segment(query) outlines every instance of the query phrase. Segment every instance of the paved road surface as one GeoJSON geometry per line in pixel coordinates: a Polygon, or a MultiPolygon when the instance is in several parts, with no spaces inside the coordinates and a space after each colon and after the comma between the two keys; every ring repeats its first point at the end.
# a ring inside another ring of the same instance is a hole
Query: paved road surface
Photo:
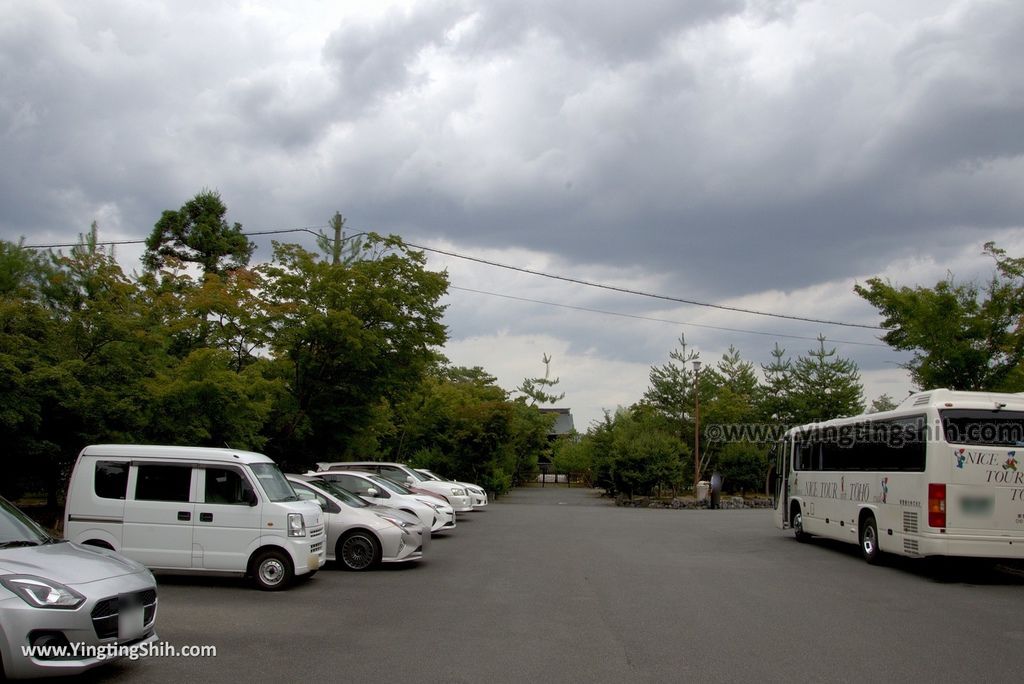
{"type": "Polygon", "coordinates": [[[456,531],[434,539],[428,558],[419,564],[353,574],[327,567],[309,582],[284,593],[264,594],[233,580],[162,578],[158,632],[170,644],[216,644],[219,656],[206,659],[158,658],[118,663],[88,676],[85,681],[149,682],[214,681],[541,682],[734,681],[1020,681],[1024,674],[1024,579],[1017,573],[969,568],[942,574],[920,564],[897,562],[885,567],[869,567],[858,558],[856,548],[823,542],[802,545],[772,526],[770,512],[759,510],[679,511],[616,508],[590,490],[541,489],[517,490],[483,511],[461,517],[456,531]]]}

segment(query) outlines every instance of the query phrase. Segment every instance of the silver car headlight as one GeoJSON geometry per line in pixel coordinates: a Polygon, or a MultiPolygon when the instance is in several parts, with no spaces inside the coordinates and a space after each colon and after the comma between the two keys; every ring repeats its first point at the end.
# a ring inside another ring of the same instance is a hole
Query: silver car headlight
{"type": "Polygon", "coordinates": [[[288,513],[288,537],[306,537],[306,530],[302,513],[288,513]]]}
{"type": "Polygon", "coordinates": [[[0,578],[0,583],[7,589],[21,598],[29,605],[38,608],[63,609],[71,610],[75,609],[85,601],[85,597],[69,587],[58,582],[41,577],[28,575],[9,575],[0,578]]]}
{"type": "Polygon", "coordinates": [[[404,529],[408,527],[409,523],[403,519],[388,515],[378,513],[378,516],[384,520],[391,523],[399,528],[404,529]]]}
{"type": "Polygon", "coordinates": [[[462,488],[453,488],[452,492],[453,496],[466,496],[466,490],[462,488]]]}

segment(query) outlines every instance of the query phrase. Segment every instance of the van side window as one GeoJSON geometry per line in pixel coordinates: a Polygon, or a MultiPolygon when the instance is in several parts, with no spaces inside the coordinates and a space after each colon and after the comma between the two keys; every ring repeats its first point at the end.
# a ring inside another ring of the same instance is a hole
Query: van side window
{"type": "Polygon", "coordinates": [[[135,500],[189,502],[192,470],[191,466],[161,465],[138,465],[135,500]]]}
{"type": "Polygon", "coordinates": [[[240,473],[233,469],[211,468],[205,468],[205,502],[210,503],[247,505],[253,494],[253,489],[251,485],[240,473]]]}
{"type": "Polygon", "coordinates": [[[95,466],[94,485],[95,495],[101,498],[125,500],[126,496],[130,463],[124,461],[97,461],[95,466]]]}

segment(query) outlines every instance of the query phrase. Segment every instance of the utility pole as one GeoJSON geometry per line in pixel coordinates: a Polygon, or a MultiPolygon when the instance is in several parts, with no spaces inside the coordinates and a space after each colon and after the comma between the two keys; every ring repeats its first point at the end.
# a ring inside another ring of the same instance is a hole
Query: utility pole
{"type": "Polygon", "coordinates": [[[330,222],[330,226],[334,229],[334,236],[332,252],[332,264],[336,265],[340,262],[342,240],[343,236],[343,229],[345,221],[340,212],[336,212],[330,222]]]}
{"type": "Polygon", "coordinates": [[[695,422],[694,449],[694,485],[695,491],[700,478],[700,419],[699,396],[699,373],[702,364],[700,360],[695,359],[692,363],[694,371],[695,422]]]}

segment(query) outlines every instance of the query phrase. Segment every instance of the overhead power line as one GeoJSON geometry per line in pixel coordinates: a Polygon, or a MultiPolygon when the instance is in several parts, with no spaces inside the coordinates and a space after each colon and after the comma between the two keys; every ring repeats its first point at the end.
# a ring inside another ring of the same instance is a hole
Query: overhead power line
{"type": "MultiPolygon", "coordinates": [[[[812,341],[818,341],[818,337],[804,336],[709,325],[646,316],[564,304],[486,291],[451,285],[449,289],[468,292],[536,304],[619,317],[715,330],[772,337],[812,341]]],[[[868,342],[826,338],[829,343],[888,348],[890,345],[874,342],[868,342]]]]}
{"type": "Polygon", "coordinates": [[[533,270],[438,249],[406,242],[408,246],[418,249],[437,253],[487,265],[572,283],[639,296],[710,308],[767,317],[829,325],[876,330],[888,330],[880,326],[828,320],[742,308],[693,300],[641,291],[533,270]]]}
{"type": "MultiPolygon", "coordinates": [[[[817,324],[874,330],[889,330],[884,327],[875,325],[838,321],[764,311],[694,300],[678,297],[635,290],[629,288],[544,272],[444,250],[407,242],[403,243],[409,247],[486,265],[561,281],[627,294],[720,310],[779,319],[813,323],[817,324]]],[[[318,237],[323,234],[315,232],[313,228],[325,228],[322,226],[295,228],[263,231],[247,232],[242,235],[250,236],[306,232],[318,237]]],[[[66,243],[46,245],[25,245],[29,249],[38,249],[74,247],[80,243],[66,243]]],[[[141,244],[146,240],[124,240],[126,241],[100,242],[106,245],[141,244]]]]}

